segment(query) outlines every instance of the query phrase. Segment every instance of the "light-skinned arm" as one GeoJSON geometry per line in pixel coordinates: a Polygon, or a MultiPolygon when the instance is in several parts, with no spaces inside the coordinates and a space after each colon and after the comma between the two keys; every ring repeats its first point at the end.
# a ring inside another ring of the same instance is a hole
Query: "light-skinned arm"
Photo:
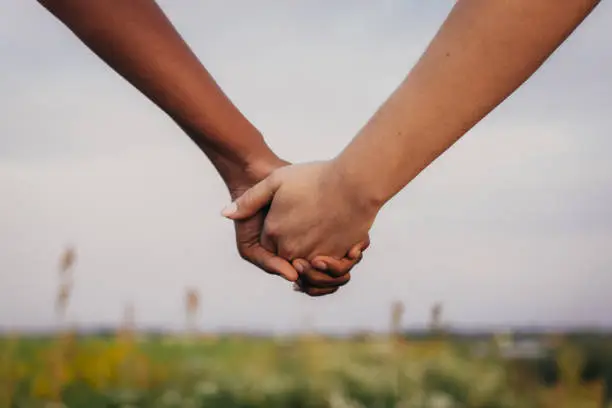
{"type": "MultiPolygon", "coordinates": [[[[62,22],[91,50],[173,119],[209,158],[228,187],[233,199],[277,169],[288,164],[273,153],[258,130],[244,117],[220,88],[178,33],[154,0],[114,0],[94,1],[72,0],[38,0],[41,4],[62,22]]],[[[249,218],[236,223],[237,245],[242,257],[266,271],[294,281],[299,277],[291,264],[260,244],[260,235],[265,213],[261,210],[249,218]]],[[[327,260],[332,273],[341,278],[319,276],[326,293],[338,283],[343,284],[347,280],[346,273],[355,263],[353,259],[327,260]]]]}
{"type": "Polygon", "coordinates": [[[590,13],[599,2],[594,0],[515,0],[511,1],[459,0],[420,59],[404,80],[339,156],[330,161],[298,165],[277,170],[226,209],[223,214],[234,219],[244,217],[271,201],[271,207],[264,228],[264,239],[273,240],[277,245],[279,255],[288,259],[299,257],[311,258],[321,253],[340,255],[367,233],[381,207],[431,163],[525,82],[590,13]]]}

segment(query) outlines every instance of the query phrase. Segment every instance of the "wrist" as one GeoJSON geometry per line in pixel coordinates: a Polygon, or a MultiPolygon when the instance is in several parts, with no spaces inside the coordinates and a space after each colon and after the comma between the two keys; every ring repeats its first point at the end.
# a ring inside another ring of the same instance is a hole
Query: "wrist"
{"type": "Polygon", "coordinates": [[[333,181],[334,188],[341,192],[345,200],[355,207],[358,211],[366,214],[375,217],[387,200],[374,182],[369,172],[364,172],[362,166],[353,166],[352,163],[341,156],[330,161],[331,177],[333,181]]]}
{"type": "Polygon", "coordinates": [[[241,142],[233,145],[222,145],[209,143],[210,138],[208,132],[199,130],[191,130],[182,126],[188,135],[205,154],[216,169],[228,188],[233,198],[267,176],[276,169],[289,163],[281,159],[269,148],[261,134],[252,126],[237,132],[225,132],[222,134],[241,134],[236,137],[229,137],[225,136],[216,138],[222,141],[237,140],[241,142]]]}
{"type": "Polygon", "coordinates": [[[234,162],[227,162],[222,166],[216,166],[229,191],[232,200],[238,197],[254,185],[269,176],[272,172],[281,167],[289,165],[290,163],[281,159],[270,150],[259,155],[252,156],[249,160],[238,163],[234,162]]]}

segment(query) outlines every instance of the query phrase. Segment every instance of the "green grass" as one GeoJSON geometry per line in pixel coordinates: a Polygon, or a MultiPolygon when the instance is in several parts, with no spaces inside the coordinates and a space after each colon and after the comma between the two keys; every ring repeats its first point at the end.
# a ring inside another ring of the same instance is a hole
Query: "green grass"
{"type": "MultiPolygon", "coordinates": [[[[179,338],[134,340],[109,337],[61,338],[40,338],[0,339],[0,407],[47,407],[50,401],[61,402],[68,407],[181,407],[274,408],[278,407],[305,408],[453,408],[523,408],[553,406],[561,408],[557,391],[561,390],[567,401],[577,399],[580,408],[596,407],[602,391],[562,382],[569,374],[559,372],[555,360],[539,361],[505,361],[495,354],[476,357],[469,352],[469,344],[451,340],[409,340],[401,342],[378,340],[361,341],[313,338],[283,340],[232,337],[185,342],[179,338]]],[[[583,357],[565,360],[564,370],[574,370],[576,379],[584,373],[589,355],[598,352],[590,359],[601,363],[603,354],[609,350],[609,339],[600,339],[593,344],[586,342],[564,343],[560,349],[577,351],[562,355],[583,357]]],[[[592,364],[589,381],[601,381],[606,371],[592,364]]]]}

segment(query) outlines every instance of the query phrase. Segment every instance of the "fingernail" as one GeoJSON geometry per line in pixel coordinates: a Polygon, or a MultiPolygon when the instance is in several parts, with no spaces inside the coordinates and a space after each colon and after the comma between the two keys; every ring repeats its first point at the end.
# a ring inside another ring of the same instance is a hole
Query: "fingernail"
{"type": "Polygon", "coordinates": [[[226,217],[230,216],[236,212],[238,208],[237,209],[237,204],[234,202],[233,202],[228,205],[222,210],[221,215],[226,217]]]}
{"type": "Polygon", "coordinates": [[[318,260],[319,261],[314,261],[313,264],[314,267],[321,270],[327,269],[327,266],[325,262],[318,260]]]}
{"type": "Polygon", "coordinates": [[[299,272],[297,273],[303,273],[305,268],[304,269],[304,265],[300,262],[295,262],[294,268],[299,272]]]}

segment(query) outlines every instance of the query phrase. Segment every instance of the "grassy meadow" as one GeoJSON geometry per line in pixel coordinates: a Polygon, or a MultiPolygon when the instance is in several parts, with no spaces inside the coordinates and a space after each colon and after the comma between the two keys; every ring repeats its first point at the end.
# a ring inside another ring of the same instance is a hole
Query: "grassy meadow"
{"type": "Polygon", "coordinates": [[[546,350],[538,355],[507,356],[516,340],[498,336],[461,337],[449,335],[420,336],[332,338],[320,336],[302,336],[290,338],[265,338],[233,335],[223,336],[146,335],[124,330],[110,335],[79,335],[68,332],[46,337],[7,335],[0,339],[0,407],[184,407],[273,408],[277,407],[310,408],[428,408],[477,407],[481,408],[564,407],[596,408],[612,406],[605,403],[606,381],[610,382],[610,337],[601,335],[531,335],[546,350]]]}

